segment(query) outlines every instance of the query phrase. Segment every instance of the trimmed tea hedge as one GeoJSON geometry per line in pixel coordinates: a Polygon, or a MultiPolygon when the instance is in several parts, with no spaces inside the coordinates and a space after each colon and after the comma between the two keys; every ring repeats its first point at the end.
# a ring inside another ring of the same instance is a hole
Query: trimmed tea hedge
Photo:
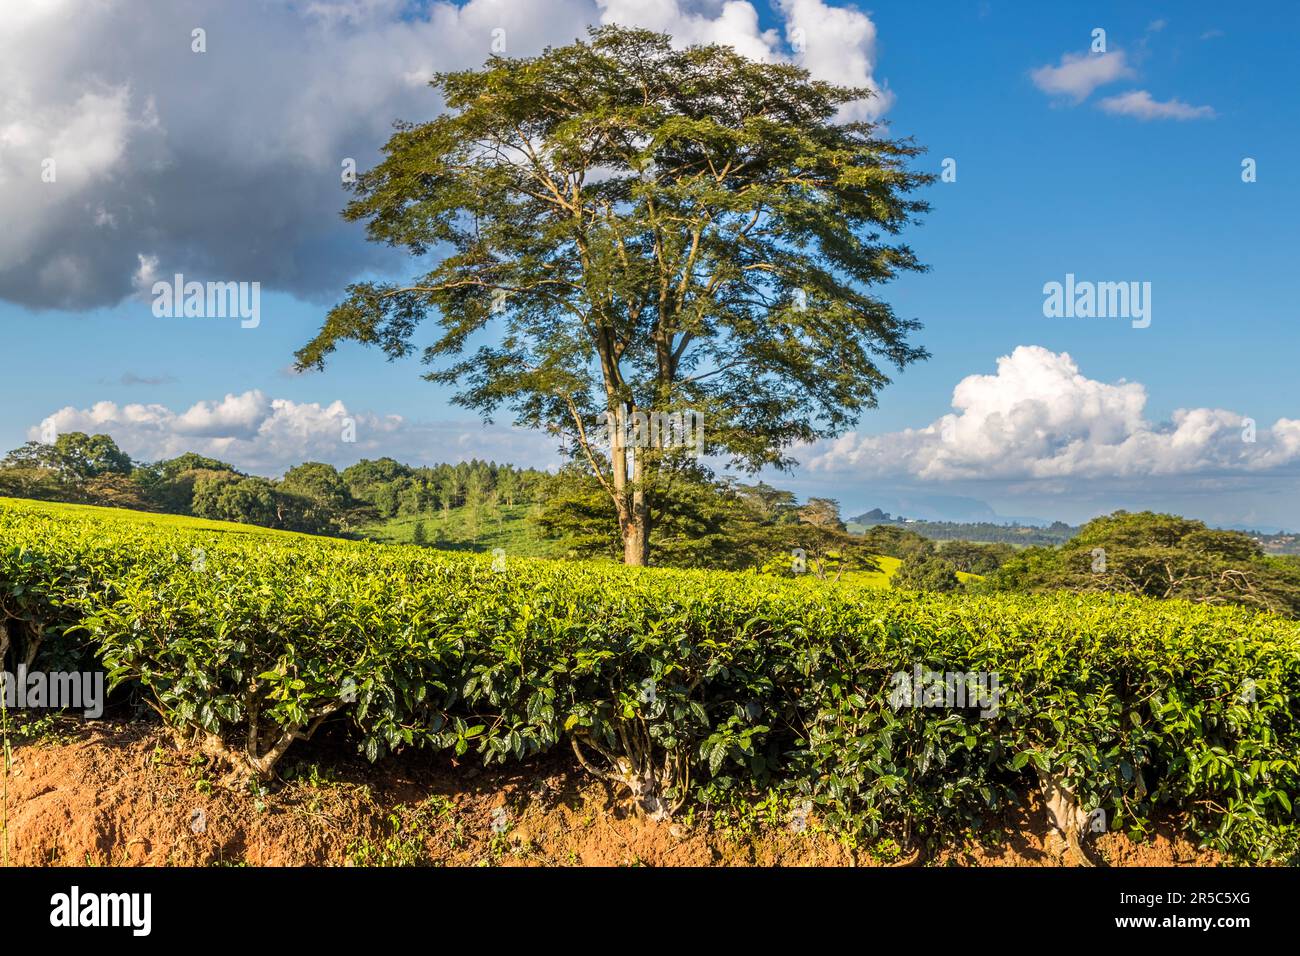
{"type": "Polygon", "coordinates": [[[946,826],[969,825],[1040,779],[1064,788],[1077,810],[1105,809],[1110,827],[1144,832],[1158,807],[1185,811],[1205,842],[1259,859],[1294,856],[1300,830],[1293,805],[1300,785],[1300,626],[1284,619],[1242,610],[1125,598],[1017,596],[921,596],[818,582],[722,573],[633,569],[585,563],[493,560],[406,547],[158,527],[79,515],[72,520],[11,503],[0,505],[0,600],[11,643],[8,666],[26,655],[53,668],[91,652],[118,683],[137,686],[173,726],[191,729],[245,772],[268,774],[288,746],[327,719],[347,722],[370,759],[409,745],[480,755],[487,762],[519,760],[560,745],[574,750],[585,767],[629,786],[644,808],[660,815],[700,786],[779,786],[815,803],[831,822],[860,832],[923,835],[946,826]],[[982,717],[977,707],[896,707],[894,674],[928,670],[998,675],[997,712],[982,717]]]}

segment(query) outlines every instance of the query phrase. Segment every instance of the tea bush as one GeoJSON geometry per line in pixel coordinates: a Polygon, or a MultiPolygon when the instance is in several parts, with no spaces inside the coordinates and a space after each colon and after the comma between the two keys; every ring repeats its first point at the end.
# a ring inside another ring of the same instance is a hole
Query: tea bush
{"type": "Polygon", "coordinates": [[[495,571],[492,558],[304,537],[262,536],[121,521],[83,513],[66,517],[14,503],[0,503],[0,606],[9,636],[10,657],[52,667],[94,655],[117,683],[146,694],[163,717],[245,772],[266,776],[290,745],[330,718],[347,723],[368,758],[408,746],[479,755],[487,763],[521,760],[559,745],[573,750],[584,767],[628,787],[645,811],[664,816],[698,789],[774,788],[813,804],[832,826],[917,840],[944,828],[978,823],[1028,785],[1060,786],[1080,812],[1104,809],[1110,826],[1142,833],[1158,809],[1181,811],[1205,843],[1258,859],[1294,857],[1300,830],[1293,805],[1300,785],[1300,627],[1282,618],[1236,609],[1111,596],[935,595],[721,572],[632,569],[602,564],[511,560],[495,571]],[[998,676],[997,706],[909,706],[897,696],[898,677],[922,670],[998,676]]]}

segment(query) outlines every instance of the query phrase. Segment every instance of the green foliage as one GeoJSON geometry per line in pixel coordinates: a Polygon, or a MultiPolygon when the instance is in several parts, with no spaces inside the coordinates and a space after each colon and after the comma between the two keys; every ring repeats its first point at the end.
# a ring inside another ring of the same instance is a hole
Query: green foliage
{"type": "Polygon", "coordinates": [[[476,511],[486,508],[491,511],[500,503],[511,509],[517,504],[535,500],[538,486],[546,479],[543,472],[478,460],[416,468],[401,464],[390,458],[363,460],[343,471],[341,476],[348,493],[355,501],[371,507],[376,516],[384,519],[421,515],[438,508],[446,518],[452,509],[467,506],[476,511]]]}
{"type": "Polygon", "coordinates": [[[986,585],[995,590],[1047,591],[1061,589],[1084,593],[1121,593],[1163,598],[1178,598],[1209,604],[1237,604],[1300,617],[1300,566],[1280,558],[1265,557],[1256,541],[1242,532],[1213,530],[1201,522],[1170,515],[1147,512],[1132,514],[1123,511],[1088,522],[1073,539],[1058,549],[1030,549],[1005,563],[986,585]]]}
{"type": "Polygon", "coordinates": [[[166,480],[174,480],[184,473],[194,471],[218,471],[237,472],[235,468],[227,463],[191,452],[186,452],[172,459],[160,461],[149,467],[157,472],[160,477],[166,480]]]}
{"type": "MultiPolygon", "coordinates": [[[[649,506],[651,550],[654,564],[669,567],[707,567],[732,569],[758,566],[775,545],[764,535],[749,504],[730,484],[715,481],[709,470],[692,462],[665,476],[649,506]]],[[[541,506],[535,521],[538,532],[554,542],[551,553],[557,556],[616,559],[623,557],[623,544],[620,538],[617,509],[596,478],[583,468],[572,465],[545,479],[541,506]]]]}
{"type": "Polygon", "coordinates": [[[396,514],[401,489],[414,473],[411,468],[386,457],[377,460],[365,459],[345,469],[341,475],[349,494],[357,500],[368,502],[375,506],[380,516],[389,517],[396,514]]]}
{"type": "Polygon", "coordinates": [[[511,557],[543,557],[550,553],[553,544],[544,539],[534,526],[530,517],[536,506],[518,504],[514,506],[501,505],[488,514],[481,514],[476,527],[468,508],[460,506],[419,515],[401,516],[368,522],[355,526],[355,534],[367,540],[387,544],[413,544],[416,524],[424,524],[427,545],[441,550],[485,553],[501,547],[511,557]]]}
{"type": "Polygon", "coordinates": [[[332,517],[336,512],[320,499],[296,494],[268,479],[225,472],[208,472],[197,477],[194,483],[190,510],[196,517],[259,525],[264,527],[313,533],[330,533],[337,530],[332,517]]]}
{"type": "Polygon", "coordinates": [[[337,470],[331,465],[319,462],[308,462],[295,466],[287,471],[280,483],[280,488],[285,492],[308,499],[326,516],[336,513],[349,504],[348,490],[337,470]]]}
{"type": "Polygon", "coordinates": [[[639,569],[584,563],[510,560],[502,572],[487,558],[303,537],[233,534],[106,518],[53,516],[47,507],[0,504],[0,608],[12,631],[43,635],[41,655],[94,652],[117,682],[150,694],[169,721],[216,736],[230,751],[263,757],[331,715],[349,728],[370,759],[401,747],[427,747],[496,763],[521,760],[557,746],[577,747],[588,766],[630,786],[647,784],[646,766],[670,769],[642,799],[686,800],[694,788],[770,787],[815,805],[818,819],[853,832],[902,840],[984,819],[1044,771],[1063,778],[1085,808],[1104,807],[1113,826],[1142,834],[1158,810],[1183,811],[1206,843],[1259,859],[1296,853],[1300,786],[1300,630],[1294,622],[1249,610],[1113,595],[926,595],[749,574],[639,569]],[[925,669],[998,674],[1002,692],[997,712],[890,705],[893,675],[925,669]]]}
{"type": "Polygon", "coordinates": [[[330,464],[310,461],[290,468],[279,482],[243,473],[227,463],[191,452],[152,463],[133,465],[108,436],[67,433],[50,445],[30,441],[0,460],[0,496],[166,512],[316,534],[353,534],[359,529],[372,532],[375,519],[422,515],[439,505],[446,519],[453,507],[468,507],[475,541],[484,523],[502,524],[501,504],[512,510],[519,503],[534,501],[545,473],[476,460],[418,468],[403,465],[390,458],[363,460],[340,473],[330,464]]]}
{"type": "MultiPolygon", "coordinates": [[[[442,822],[454,816],[454,809],[443,798],[431,797],[422,803],[411,805],[400,805],[386,814],[378,839],[357,839],[349,846],[347,854],[352,866],[378,867],[406,867],[429,866],[435,862],[429,855],[427,841],[432,831],[442,822]]],[[[459,830],[459,823],[453,825],[459,830]]]]}
{"type": "Polygon", "coordinates": [[[901,273],[925,270],[899,234],[928,207],[911,196],[933,178],[908,168],[920,149],[865,122],[839,122],[841,107],[874,94],[814,80],[799,66],[753,61],[720,44],[677,49],[667,34],[605,25],[589,38],[527,59],[492,57],[482,69],[439,74],[433,80],[445,107],[434,120],[398,126],[377,166],[357,177],[344,218],[365,222],[369,239],[406,250],[423,275],[397,283],[357,282],[296,357],[300,368],[321,367],[342,342],[358,341],[397,359],[415,352],[419,324],[434,321],[441,328],[423,352],[431,381],[457,386],[456,402],[488,416],[507,409],[518,425],[557,433],[610,498],[626,562],[647,563],[655,500],[687,456],[660,443],[593,440],[598,420],[632,422],[637,414],[702,414],[705,446],[752,469],[789,466],[791,445],[841,433],[875,404],[890,366],[901,368],[927,355],[908,340],[918,323],[897,316],[875,290],[901,273]],[[469,350],[489,325],[491,343],[469,350]]]}
{"type": "Polygon", "coordinates": [[[0,470],[0,496],[52,501],[57,500],[74,500],[75,496],[69,494],[66,487],[52,470],[27,464],[20,464],[10,459],[0,470]]]}
{"type": "MultiPolygon", "coordinates": [[[[761,484],[748,486],[729,480],[719,481],[702,465],[682,468],[662,483],[650,513],[653,564],[664,567],[755,570],[784,575],[793,574],[791,556],[795,548],[805,551],[807,570],[820,577],[837,577],[847,570],[878,570],[871,548],[859,537],[848,534],[839,518],[836,501],[814,498],[799,507],[792,493],[761,484]]],[[[615,508],[595,477],[573,465],[546,480],[542,504],[535,522],[540,533],[555,541],[552,556],[614,559],[622,555],[615,508]]]]}
{"type": "Polygon", "coordinates": [[[138,468],[133,478],[142,486],[148,499],[157,508],[174,514],[192,514],[195,483],[205,477],[220,480],[244,477],[243,473],[224,463],[191,453],[187,453],[175,459],[162,461],[138,468]]]}
{"type": "Polygon", "coordinates": [[[149,497],[147,483],[138,475],[130,459],[108,435],[71,432],[60,435],[53,443],[29,442],[9,452],[0,463],[0,495],[57,501],[91,502],[120,507],[153,510],[155,506],[149,497]]]}
{"type": "Polygon", "coordinates": [[[992,574],[1007,560],[1016,555],[1015,547],[1003,542],[984,544],[956,540],[943,543],[938,548],[938,555],[944,560],[952,564],[955,570],[972,574],[985,575],[992,574]]]}
{"type": "Polygon", "coordinates": [[[891,579],[891,584],[895,589],[940,592],[954,591],[960,587],[955,566],[943,557],[912,555],[904,559],[891,579]]]}
{"type": "Polygon", "coordinates": [[[59,435],[53,443],[28,442],[20,448],[10,452],[1,464],[5,467],[38,467],[52,470],[63,480],[75,483],[103,475],[128,475],[132,469],[131,460],[108,435],[98,434],[91,436],[81,432],[70,432],[59,435]]]}
{"type": "Polygon", "coordinates": [[[1057,520],[1047,527],[1041,527],[1016,523],[1004,524],[985,521],[966,522],[905,519],[892,516],[878,508],[850,519],[849,525],[859,533],[869,528],[881,525],[903,527],[933,541],[959,541],[1031,546],[1058,545],[1070,539],[1079,530],[1057,520]]]}
{"type": "Polygon", "coordinates": [[[862,536],[863,545],[873,552],[901,559],[912,557],[927,557],[935,553],[935,543],[913,531],[890,525],[880,525],[868,529],[862,536]]]}

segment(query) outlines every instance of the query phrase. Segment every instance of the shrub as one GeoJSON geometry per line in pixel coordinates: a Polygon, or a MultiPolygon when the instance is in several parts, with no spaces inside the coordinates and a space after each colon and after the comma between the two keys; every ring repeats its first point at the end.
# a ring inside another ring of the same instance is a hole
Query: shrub
{"type": "Polygon", "coordinates": [[[947,592],[956,590],[960,585],[955,568],[951,562],[939,557],[914,555],[904,559],[890,580],[891,586],[898,589],[937,592],[947,592]]]}
{"type": "Polygon", "coordinates": [[[1016,555],[1016,549],[1011,545],[1003,542],[982,544],[959,540],[954,540],[940,544],[938,552],[940,557],[951,563],[957,571],[980,575],[988,575],[997,571],[1005,561],[1016,555]]]}

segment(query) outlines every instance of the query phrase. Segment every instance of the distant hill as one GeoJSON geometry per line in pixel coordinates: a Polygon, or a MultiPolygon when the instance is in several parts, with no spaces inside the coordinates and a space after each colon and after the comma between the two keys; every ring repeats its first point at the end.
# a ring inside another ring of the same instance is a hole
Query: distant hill
{"type": "Polygon", "coordinates": [[[894,494],[873,495],[872,504],[877,506],[869,514],[902,516],[923,521],[974,524],[1017,524],[1029,526],[1048,526],[1052,521],[1038,517],[1000,514],[990,505],[981,499],[963,496],[931,494],[894,494]]]}
{"type": "MultiPolygon", "coordinates": [[[[1058,521],[1042,525],[1006,518],[995,521],[950,521],[918,519],[896,515],[877,507],[847,520],[846,525],[850,533],[861,534],[867,529],[879,525],[894,525],[906,528],[928,538],[941,541],[960,540],[984,543],[1004,542],[1019,546],[1057,546],[1072,538],[1080,529],[1058,521]]],[[[1281,531],[1274,529],[1260,530],[1241,525],[1234,525],[1223,529],[1244,532],[1257,542],[1267,555],[1300,555],[1300,533],[1281,531]]]]}
{"type": "Polygon", "coordinates": [[[1043,527],[1027,524],[985,521],[967,522],[921,520],[892,515],[878,507],[849,520],[846,525],[851,533],[862,534],[868,528],[883,524],[900,526],[930,539],[943,541],[958,540],[986,543],[1007,543],[1018,546],[1054,546],[1068,541],[1079,529],[1059,521],[1043,527]]]}

